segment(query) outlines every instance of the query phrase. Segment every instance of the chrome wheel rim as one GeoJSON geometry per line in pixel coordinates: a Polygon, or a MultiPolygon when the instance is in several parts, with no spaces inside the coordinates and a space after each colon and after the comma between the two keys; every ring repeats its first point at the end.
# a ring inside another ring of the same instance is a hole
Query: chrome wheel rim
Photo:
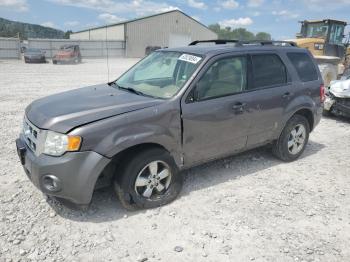
{"type": "Polygon", "coordinates": [[[303,148],[305,143],[306,135],[306,131],[305,127],[301,124],[299,124],[295,126],[290,133],[288,140],[288,149],[289,153],[295,155],[299,153],[303,148]]]}
{"type": "Polygon", "coordinates": [[[161,161],[152,161],[143,168],[139,173],[135,181],[134,189],[137,194],[145,198],[149,199],[155,196],[159,195],[164,194],[167,189],[168,189],[171,182],[172,176],[170,168],[165,162],[161,161]]]}

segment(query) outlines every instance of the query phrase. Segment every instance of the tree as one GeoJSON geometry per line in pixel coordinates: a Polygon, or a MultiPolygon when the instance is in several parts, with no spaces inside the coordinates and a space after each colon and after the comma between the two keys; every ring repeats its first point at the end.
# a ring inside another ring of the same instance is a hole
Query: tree
{"type": "Polygon", "coordinates": [[[210,29],[216,33],[217,33],[218,37],[218,39],[235,40],[247,41],[254,40],[271,40],[271,35],[268,33],[264,32],[260,32],[255,35],[255,34],[251,32],[244,28],[237,28],[233,29],[230,27],[221,28],[219,24],[217,23],[215,24],[209,25],[209,29],[210,29]]]}
{"type": "Polygon", "coordinates": [[[271,40],[271,35],[269,33],[263,32],[258,32],[255,37],[257,40],[271,40]]]}
{"type": "Polygon", "coordinates": [[[72,30],[69,30],[64,33],[64,38],[66,39],[70,39],[70,34],[74,33],[73,32],[72,30]]]}

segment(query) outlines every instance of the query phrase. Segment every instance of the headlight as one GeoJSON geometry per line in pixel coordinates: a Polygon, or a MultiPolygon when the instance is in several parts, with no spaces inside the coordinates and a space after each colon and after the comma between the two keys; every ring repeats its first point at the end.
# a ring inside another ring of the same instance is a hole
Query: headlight
{"type": "Polygon", "coordinates": [[[77,136],[71,136],[51,131],[47,131],[47,134],[44,147],[44,153],[48,155],[57,156],[59,156],[63,154],[68,151],[77,151],[80,149],[81,141],[82,141],[81,137],[77,136]]]}
{"type": "Polygon", "coordinates": [[[315,50],[323,50],[324,48],[324,44],[320,43],[315,43],[314,46],[315,50]]]}

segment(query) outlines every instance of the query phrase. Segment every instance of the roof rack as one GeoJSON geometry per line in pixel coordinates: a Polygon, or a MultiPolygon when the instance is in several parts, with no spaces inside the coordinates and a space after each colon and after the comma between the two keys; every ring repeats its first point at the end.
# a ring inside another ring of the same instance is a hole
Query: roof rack
{"type": "Polygon", "coordinates": [[[221,44],[234,43],[239,46],[250,45],[260,45],[265,46],[265,45],[284,46],[290,46],[297,47],[297,45],[295,42],[291,41],[279,41],[253,40],[249,41],[231,40],[225,40],[219,39],[217,40],[197,40],[190,43],[189,45],[196,45],[200,43],[210,43],[221,44]]]}
{"type": "Polygon", "coordinates": [[[211,43],[220,44],[235,43],[239,43],[239,40],[226,40],[218,39],[215,39],[211,40],[197,40],[190,43],[189,46],[194,45],[196,45],[200,43],[211,43]]]}

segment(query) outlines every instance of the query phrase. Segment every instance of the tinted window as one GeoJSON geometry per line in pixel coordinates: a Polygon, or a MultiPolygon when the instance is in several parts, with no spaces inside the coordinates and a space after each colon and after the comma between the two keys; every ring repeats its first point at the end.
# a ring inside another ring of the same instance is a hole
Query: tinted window
{"type": "Polygon", "coordinates": [[[318,80],[318,75],[315,67],[312,61],[309,56],[305,53],[288,53],[287,55],[290,60],[294,66],[298,74],[300,79],[304,82],[318,80]]]}
{"type": "Polygon", "coordinates": [[[283,84],[287,82],[287,77],[286,68],[281,60],[277,55],[271,54],[264,54],[262,55],[253,55],[252,58],[253,65],[254,81],[254,87],[257,88],[276,85],[283,84]]]}
{"type": "Polygon", "coordinates": [[[233,57],[221,59],[212,64],[201,79],[198,82],[196,86],[196,94],[197,100],[200,100],[217,97],[228,95],[240,92],[246,89],[247,81],[247,61],[246,57],[233,57]]]}

